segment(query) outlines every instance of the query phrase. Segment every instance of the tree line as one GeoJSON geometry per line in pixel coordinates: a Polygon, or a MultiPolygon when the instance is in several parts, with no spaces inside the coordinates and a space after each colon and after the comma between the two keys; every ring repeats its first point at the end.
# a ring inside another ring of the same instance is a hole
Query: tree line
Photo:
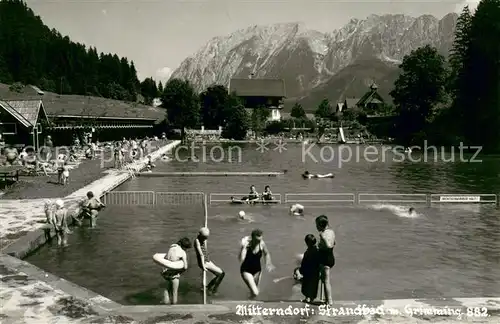
{"type": "MultiPolygon", "coordinates": [[[[424,140],[437,145],[457,145],[461,142],[469,146],[482,146],[485,152],[500,152],[500,45],[500,0],[482,0],[473,14],[466,6],[459,17],[457,23],[454,43],[448,60],[438,53],[437,49],[427,45],[413,51],[404,58],[400,66],[400,74],[390,94],[393,100],[393,107],[384,107],[380,114],[391,114],[396,116],[394,126],[388,130],[387,135],[395,138],[398,143],[406,146],[422,145],[424,140]]],[[[186,127],[196,128],[203,124],[208,128],[224,127],[225,137],[238,139],[243,138],[249,128],[257,132],[262,131],[269,111],[265,109],[254,109],[249,116],[235,94],[229,94],[226,88],[219,85],[211,86],[199,96],[188,81],[174,79],[169,81],[161,95],[162,102],[167,111],[167,119],[169,123],[182,129],[186,127]]],[[[316,111],[316,127],[318,132],[327,127],[320,122],[325,119],[366,123],[366,112],[356,109],[348,109],[339,116],[333,113],[329,102],[325,98],[316,111]]],[[[293,120],[307,120],[305,111],[299,104],[295,104],[291,113],[293,120]]]]}
{"type": "Polygon", "coordinates": [[[161,83],[157,85],[153,78],[148,78],[141,83],[138,79],[136,69],[133,62],[124,57],[119,57],[115,54],[98,53],[95,47],[86,48],[83,44],[72,42],[69,37],[63,36],[55,29],[49,29],[22,0],[5,0],[0,2],[0,83],[19,83],[35,85],[46,91],[67,94],[91,95],[120,100],[135,101],[142,95],[144,103],[149,104],[157,97],[162,87],[161,83]]]}
{"type": "Polygon", "coordinates": [[[404,58],[400,67],[401,73],[391,93],[398,118],[395,129],[395,138],[404,145],[420,145],[424,140],[441,145],[457,145],[461,142],[469,146],[482,146],[485,152],[500,152],[500,47],[498,42],[500,38],[500,0],[482,0],[473,14],[467,6],[463,9],[457,21],[454,43],[447,61],[434,47],[426,46],[416,49],[404,58]]]}
{"type": "MultiPolygon", "coordinates": [[[[325,122],[353,121],[363,124],[367,122],[366,113],[377,113],[381,115],[396,115],[395,122],[392,128],[387,130],[387,135],[395,138],[398,143],[406,146],[421,145],[424,140],[437,145],[459,145],[461,141],[465,146],[483,146],[483,151],[500,152],[500,0],[482,0],[473,14],[467,5],[461,13],[457,21],[453,46],[447,60],[437,49],[428,45],[414,50],[404,58],[400,67],[400,74],[390,94],[393,100],[393,106],[384,106],[383,111],[373,112],[362,111],[358,107],[346,110],[340,114],[334,112],[328,100],[324,99],[316,109],[315,114],[318,123],[325,122]]],[[[300,105],[296,104],[292,109],[302,114],[300,105]]]]}

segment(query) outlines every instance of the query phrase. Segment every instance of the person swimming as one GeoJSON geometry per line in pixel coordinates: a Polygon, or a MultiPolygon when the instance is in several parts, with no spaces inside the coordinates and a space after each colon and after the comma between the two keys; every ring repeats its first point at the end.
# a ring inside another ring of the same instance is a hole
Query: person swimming
{"type": "Polygon", "coordinates": [[[244,211],[240,211],[238,214],[238,218],[242,220],[245,220],[246,218],[246,213],[244,211]]]}
{"type": "Polygon", "coordinates": [[[262,199],[265,200],[272,200],[275,198],[273,198],[271,190],[269,185],[266,185],[263,193],[262,194],[262,199]]]}
{"type": "Polygon", "coordinates": [[[408,211],[408,213],[411,217],[412,216],[416,214],[416,211],[414,207],[410,207],[408,211]]]}
{"type": "Polygon", "coordinates": [[[304,179],[321,178],[333,178],[336,176],[332,173],[324,174],[316,174],[314,175],[309,172],[310,171],[305,171],[302,175],[302,176],[304,179]]]}
{"type": "Polygon", "coordinates": [[[299,204],[293,204],[290,208],[290,214],[294,215],[295,216],[304,216],[304,206],[299,204]]]}

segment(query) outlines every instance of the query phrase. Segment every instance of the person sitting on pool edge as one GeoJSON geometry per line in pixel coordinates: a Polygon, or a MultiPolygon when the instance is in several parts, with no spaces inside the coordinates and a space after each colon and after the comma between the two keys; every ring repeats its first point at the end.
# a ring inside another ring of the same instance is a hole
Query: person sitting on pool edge
{"type": "Polygon", "coordinates": [[[273,198],[271,190],[269,185],[266,185],[264,189],[264,191],[261,196],[263,200],[268,201],[273,200],[273,198]]]}
{"type": "Polygon", "coordinates": [[[259,195],[254,185],[253,185],[251,186],[250,187],[250,192],[248,196],[245,196],[240,199],[240,201],[239,201],[233,197],[230,197],[231,201],[231,203],[242,203],[244,202],[249,203],[254,202],[260,199],[259,195]]]}
{"type": "Polygon", "coordinates": [[[146,172],[152,172],[152,170],[155,166],[155,165],[152,160],[152,158],[149,154],[147,157],[146,170],[146,172]]]}
{"type": "Polygon", "coordinates": [[[302,175],[302,176],[304,179],[321,178],[333,178],[336,176],[332,173],[324,174],[318,174],[312,175],[314,174],[309,173],[309,171],[305,171],[302,175]]]}
{"type": "Polygon", "coordinates": [[[207,249],[207,241],[211,231],[206,227],[201,228],[197,237],[194,242],[195,247],[195,251],[197,256],[198,265],[202,271],[209,271],[216,276],[210,281],[206,287],[208,293],[213,295],[217,294],[218,287],[219,287],[225,275],[225,272],[211,261],[207,249]]]}
{"type": "Polygon", "coordinates": [[[162,276],[166,281],[167,285],[164,294],[164,300],[163,300],[165,304],[177,304],[178,300],[178,290],[179,286],[180,276],[188,267],[188,262],[187,255],[186,251],[192,247],[190,240],[186,237],[180,239],[176,244],[172,244],[164,259],[171,261],[183,261],[184,265],[183,269],[179,270],[175,270],[165,269],[162,272],[162,276]]]}

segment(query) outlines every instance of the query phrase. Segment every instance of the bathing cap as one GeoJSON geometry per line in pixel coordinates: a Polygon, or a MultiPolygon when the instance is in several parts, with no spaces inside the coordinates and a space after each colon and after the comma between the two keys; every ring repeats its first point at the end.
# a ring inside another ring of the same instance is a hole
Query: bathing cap
{"type": "Polygon", "coordinates": [[[58,198],[55,202],[56,206],[60,208],[64,207],[64,203],[63,200],[59,199],[58,198]]]}
{"type": "Polygon", "coordinates": [[[209,229],[206,227],[202,227],[199,231],[199,233],[201,236],[208,237],[210,233],[209,229]]]}
{"type": "Polygon", "coordinates": [[[244,211],[240,211],[239,214],[240,217],[242,218],[246,215],[244,211]]]}

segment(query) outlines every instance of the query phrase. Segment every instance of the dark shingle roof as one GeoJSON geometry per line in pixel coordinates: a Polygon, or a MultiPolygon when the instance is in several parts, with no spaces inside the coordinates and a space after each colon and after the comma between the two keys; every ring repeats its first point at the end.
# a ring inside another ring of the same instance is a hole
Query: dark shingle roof
{"type": "Polygon", "coordinates": [[[27,127],[31,127],[32,125],[26,118],[15,109],[11,106],[10,106],[8,102],[2,101],[0,101],[0,107],[1,107],[17,120],[24,126],[27,127]]]}
{"type": "Polygon", "coordinates": [[[254,96],[271,97],[286,97],[285,83],[283,79],[231,79],[229,89],[230,92],[236,92],[237,95],[242,96],[250,97],[254,96]]]}
{"type": "Polygon", "coordinates": [[[17,100],[15,101],[7,101],[8,104],[13,108],[21,115],[32,125],[36,125],[41,107],[43,110],[43,105],[41,100],[17,100]]]}
{"type": "Polygon", "coordinates": [[[46,112],[49,117],[60,115],[90,117],[127,118],[157,120],[162,120],[165,116],[165,110],[132,102],[126,102],[98,97],[75,95],[60,95],[44,91],[44,95],[40,95],[31,87],[25,86],[20,93],[10,91],[8,85],[0,84],[0,98],[5,100],[10,99],[18,101],[21,100],[42,100],[46,112]]]}

